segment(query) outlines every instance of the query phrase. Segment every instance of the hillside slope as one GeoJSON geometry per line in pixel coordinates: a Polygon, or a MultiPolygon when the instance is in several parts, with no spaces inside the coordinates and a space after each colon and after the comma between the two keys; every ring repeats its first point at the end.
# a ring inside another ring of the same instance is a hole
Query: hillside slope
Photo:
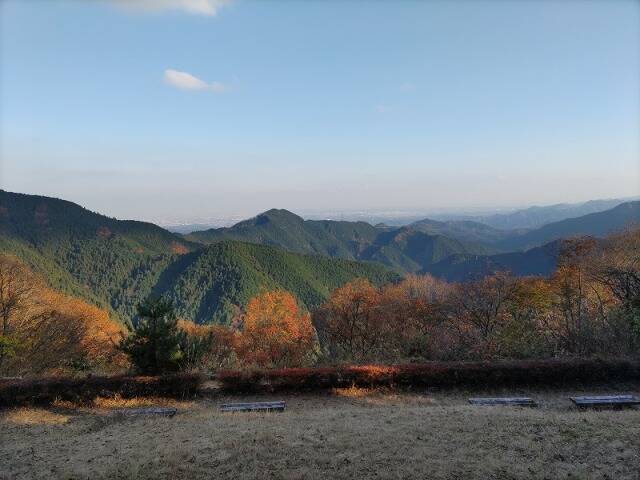
{"type": "Polygon", "coordinates": [[[2,249],[17,255],[47,278],[52,287],[80,297],[116,312],[123,321],[134,314],[136,299],[150,292],[159,274],[175,255],[193,250],[197,246],[155,225],[144,222],[116,220],[90,211],[68,201],[48,197],[13,193],[0,190],[0,236],[2,249]]]}
{"type": "Polygon", "coordinates": [[[153,292],[167,295],[173,299],[180,315],[202,322],[227,323],[237,310],[237,306],[244,306],[250,297],[265,289],[282,288],[294,294],[300,302],[308,308],[316,307],[327,298],[332,290],[357,277],[368,278],[375,286],[398,280],[400,276],[380,265],[331,258],[314,255],[302,255],[267,246],[233,241],[223,241],[183,256],[168,266],[159,279],[153,292]]]}

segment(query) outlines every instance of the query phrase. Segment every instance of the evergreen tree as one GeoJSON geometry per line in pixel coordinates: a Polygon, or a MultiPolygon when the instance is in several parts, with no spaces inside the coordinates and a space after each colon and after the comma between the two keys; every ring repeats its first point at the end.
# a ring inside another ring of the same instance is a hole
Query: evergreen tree
{"type": "Polygon", "coordinates": [[[138,305],[137,309],[139,320],[133,331],[123,343],[122,348],[138,371],[141,373],[154,375],[178,370],[181,362],[182,354],[180,347],[180,333],[177,327],[177,321],[173,308],[172,302],[163,298],[150,298],[138,305]]]}

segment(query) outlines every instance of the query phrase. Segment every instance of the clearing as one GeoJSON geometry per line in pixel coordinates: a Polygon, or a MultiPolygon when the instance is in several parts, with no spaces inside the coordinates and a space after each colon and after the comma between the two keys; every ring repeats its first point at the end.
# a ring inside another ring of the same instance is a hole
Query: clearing
{"type": "MultiPolygon", "coordinates": [[[[567,397],[592,393],[605,394],[613,392],[602,388],[585,391],[492,391],[486,396],[519,395],[532,397],[540,403],[538,408],[471,406],[466,400],[479,392],[447,391],[420,394],[350,389],[336,390],[332,394],[224,397],[186,402],[157,401],[150,403],[176,406],[179,412],[172,418],[117,416],[112,410],[137,403],[104,401],[95,408],[72,408],[61,405],[46,409],[28,408],[0,411],[0,479],[212,479],[218,478],[347,479],[365,478],[492,479],[640,479],[640,409],[581,411],[575,408],[567,397]],[[221,413],[218,408],[224,402],[287,400],[285,413],[221,413]]],[[[639,395],[640,386],[628,387],[623,393],[639,395]]]]}

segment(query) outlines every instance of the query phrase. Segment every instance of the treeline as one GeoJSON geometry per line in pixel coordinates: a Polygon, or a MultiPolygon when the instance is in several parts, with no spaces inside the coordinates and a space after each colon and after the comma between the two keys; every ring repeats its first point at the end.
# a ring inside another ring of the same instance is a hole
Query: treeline
{"type": "Polygon", "coordinates": [[[335,291],[328,302],[313,315],[325,357],[360,362],[414,358],[433,360],[464,360],[637,355],[640,351],[640,230],[635,230],[611,236],[605,240],[584,239],[565,241],[559,257],[557,270],[548,278],[515,278],[506,273],[497,273],[472,282],[451,284],[429,277],[410,276],[397,285],[390,285],[377,289],[363,281],[353,282],[335,291]]]}
{"type": "Polygon", "coordinates": [[[243,310],[238,309],[231,325],[200,325],[178,318],[168,299],[150,299],[139,306],[137,327],[128,332],[109,320],[106,312],[48,290],[23,266],[9,257],[0,257],[0,314],[3,323],[0,338],[0,373],[38,373],[59,369],[128,369],[154,374],[175,371],[214,371],[235,369],[274,368],[338,364],[391,363],[432,360],[478,360],[637,356],[640,352],[640,230],[632,230],[600,240],[586,238],[566,241],[559,256],[557,270],[548,278],[516,278],[503,271],[471,282],[449,283],[427,276],[412,275],[399,282],[377,287],[360,278],[335,289],[324,304],[310,312],[299,306],[294,295],[282,290],[265,291],[251,298],[243,310]]]}
{"type": "Polygon", "coordinates": [[[640,229],[611,236],[605,240],[583,239],[566,241],[560,254],[557,270],[548,278],[515,278],[504,271],[467,283],[448,283],[429,276],[409,276],[399,283],[376,287],[362,279],[352,281],[333,291],[327,302],[310,313],[302,311],[291,294],[281,290],[263,292],[250,300],[244,312],[239,313],[231,326],[199,326],[184,321],[176,323],[183,336],[183,366],[211,371],[223,369],[277,368],[348,363],[392,363],[432,360],[483,360],[637,356],[640,351],[640,229]]]}

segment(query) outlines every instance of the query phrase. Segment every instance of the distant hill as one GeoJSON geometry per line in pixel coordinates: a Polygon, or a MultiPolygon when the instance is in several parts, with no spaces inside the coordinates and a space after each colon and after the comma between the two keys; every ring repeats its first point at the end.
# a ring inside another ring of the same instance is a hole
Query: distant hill
{"type": "Polygon", "coordinates": [[[440,221],[429,219],[423,219],[413,223],[410,226],[415,229],[429,234],[442,235],[464,241],[480,243],[492,245],[523,232],[522,231],[512,230],[501,230],[479,222],[468,220],[456,220],[440,221]]]}
{"type": "Polygon", "coordinates": [[[193,233],[184,237],[190,241],[211,244],[226,240],[237,240],[280,247],[293,252],[323,255],[338,258],[366,261],[375,261],[400,270],[412,272],[418,271],[453,254],[482,254],[493,253],[493,248],[473,242],[450,238],[437,234],[429,234],[412,227],[395,228],[383,226],[376,227],[364,222],[357,222],[322,220],[306,220],[286,210],[270,210],[250,219],[239,223],[231,227],[214,229],[193,233]]]}
{"type": "Polygon", "coordinates": [[[640,201],[624,203],[604,212],[595,213],[571,219],[567,219],[549,224],[537,229],[507,237],[495,243],[496,247],[509,252],[491,255],[453,255],[425,268],[421,273],[429,273],[453,281],[460,281],[480,277],[501,270],[507,270],[518,276],[539,275],[546,276],[553,271],[562,239],[584,236],[602,237],[630,226],[640,224],[640,201]]]}
{"type": "Polygon", "coordinates": [[[576,204],[559,204],[547,206],[535,206],[509,213],[492,215],[479,217],[473,217],[472,220],[482,223],[495,228],[504,230],[519,229],[535,229],[549,223],[560,221],[565,219],[578,217],[611,209],[623,203],[636,200],[639,198],[629,198],[627,199],[616,199],[594,200],[576,204]]]}
{"type": "Polygon", "coordinates": [[[87,210],[71,202],[47,197],[12,193],[0,190],[0,251],[16,255],[43,275],[53,287],[88,300],[113,312],[124,322],[134,317],[136,304],[150,293],[166,293],[175,298],[180,313],[196,321],[227,320],[226,313],[234,301],[243,301],[262,287],[281,286],[291,290],[305,304],[312,305],[344,281],[363,275],[376,284],[398,278],[396,274],[381,266],[292,254],[276,249],[233,243],[205,248],[150,223],[117,220],[87,210]]]}
{"type": "Polygon", "coordinates": [[[557,239],[586,235],[600,237],[612,232],[621,230],[630,225],[640,224],[640,200],[621,204],[609,210],[551,223],[537,229],[505,239],[495,244],[504,251],[524,250],[545,244],[557,239]]]}

